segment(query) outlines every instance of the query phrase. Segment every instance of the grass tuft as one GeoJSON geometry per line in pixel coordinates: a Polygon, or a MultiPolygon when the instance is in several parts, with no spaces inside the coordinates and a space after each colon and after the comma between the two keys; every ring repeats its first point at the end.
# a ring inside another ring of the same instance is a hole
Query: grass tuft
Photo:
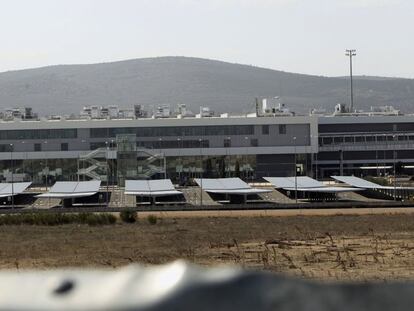
{"type": "Polygon", "coordinates": [[[148,215],[147,220],[149,224],[153,225],[157,224],[158,220],[157,216],[155,215],[148,215]]]}

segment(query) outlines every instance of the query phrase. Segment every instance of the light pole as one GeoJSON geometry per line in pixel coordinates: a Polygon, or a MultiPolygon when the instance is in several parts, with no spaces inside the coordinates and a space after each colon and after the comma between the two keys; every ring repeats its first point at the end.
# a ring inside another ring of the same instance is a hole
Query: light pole
{"type": "Polygon", "coordinates": [[[203,164],[202,147],[202,139],[199,139],[200,155],[200,206],[204,205],[203,204],[203,164]]]}
{"type": "Polygon", "coordinates": [[[162,155],[163,165],[164,177],[166,180],[166,160],[165,155],[162,149],[162,138],[159,138],[159,150],[160,158],[162,155]]]}
{"type": "Polygon", "coordinates": [[[12,205],[12,209],[14,209],[14,172],[13,155],[13,145],[11,142],[10,147],[11,165],[11,186],[12,194],[11,199],[12,205]]]}
{"type": "Polygon", "coordinates": [[[106,206],[108,209],[109,205],[109,145],[108,141],[105,141],[106,149],[106,160],[107,174],[106,191],[106,206]]]}
{"type": "MultiPolygon", "coordinates": [[[[46,149],[47,149],[46,147],[48,142],[46,141],[44,141],[45,147],[45,166],[46,180],[45,178],[46,191],[48,191],[48,175],[49,171],[48,164],[48,158],[46,149]]],[[[50,205],[50,196],[48,196],[48,206],[47,206],[49,209],[50,205]]]]}
{"type": "Polygon", "coordinates": [[[353,104],[354,106],[353,99],[353,79],[352,64],[352,60],[353,56],[356,56],[356,50],[354,49],[347,49],[345,55],[349,57],[350,65],[350,111],[352,114],[353,110],[353,104]]]}
{"type": "MultiPolygon", "coordinates": [[[[84,163],[85,165],[85,160],[86,159],[82,158],[82,180],[85,181],[85,166],[84,163]]],[[[83,139],[81,140],[82,146],[81,149],[84,150],[84,146],[83,144],[87,143],[85,142],[87,141],[83,139]]],[[[78,175],[79,175],[80,166],[80,163],[78,163],[78,175]]],[[[80,162],[81,159],[81,154],[80,152],[78,158],[80,162]]],[[[78,177],[78,182],[80,178],[79,177],[79,176],[78,177]]]]}
{"type": "Polygon", "coordinates": [[[341,149],[339,149],[339,163],[340,175],[342,176],[344,175],[343,170],[343,150],[341,149]]]}
{"type": "Polygon", "coordinates": [[[181,173],[183,166],[182,167],[181,152],[182,145],[181,140],[181,138],[177,138],[178,155],[179,163],[180,164],[178,173],[179,183],[180,185],[181,183],[181,173]]]}
{"type": "Polygon", "coordinates": [[[78,154],[77,163],[77,180],[79,183],[80,179],[80,154],[78,154]]]}
{"type": "MultiPolygon", "coordinates": [[[[310,160],[311,164],[310,168],[311,172],[310,171],[312,177],[314,177],[314,157],[315,153],[313,152],[312,145],[312,140],[314,136],[313,135],[309,135],[309,139],[310,155],[311,153],[310,160]]],[[[306,153],[308,153],[308,144],[306,147],[306,153]]],[[[317,180],[317,177],[316,178],[317,180]]]]}
{"type": "MultiPolygon", "coordinates": [[[[115,176],[114,171],[114,160],[112,160],[112,166],[110,172],[110,177],[112,189],[111,192],[114,193],[114,174],[115,176]]],[[[112,138],[110,148],[111,152],[114,148],[114,141],[112,138]]]]}
{"type": "Polygon", "coordinates": [[[246,146],[245,155],[245,163],[244,168],[246,180],[247,180],[247,173],[248,175],[247,171],[247,169],[248,163],[247,165],[248,159],[248,154],[247,156],[248,150],[248,141],[249,137],[246,136],[244,137],[245,141],[245,148],[246,146]]]}
{"type": "MultiPolygon", "coordinates": [[[[79,150],[78,154],[77,163],[77,181],[80,182],[80,165],[81,157],[81,153],[79,150]]],[[[83,139],[81,140],[82,146],[81,145],[80,149],[83,150],[83,144],[87,141],[83,139]]],[[[82,173],[85,173],[83,172],[84,170],[84,160],[82,160],[82,173]]],[[[84,176],[83,179],[84,181],[84,176]]]]}
{"type": "Polygon", "coordinates": [[[45,168],[44,168],[46,177],[45,180],[46,192],[48,189],[48,164],[46,148],[47,144],[47,141],[42,142],[45,144],[45,151],[44,149],[45,157],[45,168]]]}
{"type": "Polygon", "coordinates": [[[387,139],[386,134],[383,134],[383,140],[384,144],[383,151],[383,159],[384,157],[383,166],[383,175],[385,179],[386,173],[386,165],[387,161],[386,148],[385,148],[387,144],[387,139]]]}
{"type": "Polygon", "coordinates": [[[394,133],[393,138],[393,144],[394,142],[393,151],[393,162],[394,180],[394,200],[395,202],[397,198],[396,195],[396,137],[397,137],[394,133]]]}
{"type": "Polygon", "coordinates": [[[27,153],[25,147],[25,141],[22,141],[21,143],[23,147],[24,155],[22,162],[22,166],[23,180],[24,181],[26,180],[25,165],[26,160],[27,162],[27,153]]]}
{"type": "Polygon", "coordinates": [[[298,203],[297,190],[297,159],[296,140],[296,136],[293,137],[294,145],[294,160],[295,182],[295,202],[298,203]]]}
{"type": "Polygon", "coordinates": [[[311,141],[310,140],[311,146],[311,150],[312,148],[312,140],[315,139],[316,141],[316,143],[317,151],[314,153],[313,154],[312,160],[314,161],[315,169],[315,179],[318,179],[318,161],[319,143],[319,139],[317,135],[310,135],[311,141]]]}
{"type": "Polygon", "coordinates": [[[231,137],[227,137],[226,146],[226,160],[227,164],[225,166],[225,171],[227,170],[227,173],[225,172],[225,177],[230,177],[230,159],[229,148],[231,148],[231,137]]]}

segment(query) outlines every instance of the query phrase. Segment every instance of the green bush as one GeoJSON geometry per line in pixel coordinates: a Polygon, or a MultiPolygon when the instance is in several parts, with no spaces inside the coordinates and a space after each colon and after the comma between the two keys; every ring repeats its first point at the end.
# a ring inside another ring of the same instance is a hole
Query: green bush
{"type": "Polygon", "coordinates": [[[105,225],[114,224],[116,221],[116,217],[111,214],[102,214],[86,213],[72,214],[50,213],[23,213],[21,214],[9,214],[0,216],[0,225],[42,225],[51,226],[69,224],[74,223],[78,224],[99,225],[105,225]]]}
{"type": "Polygon", "coordinates": [[[125,210],[120,213],[120,217],[123,222],[128,223],[135,223],[137,220],[138,216],[136,211],[131,211],[125,210]]]}
{"type": "Polygon", "coordinates": [[[157,223],[158,219],[156,215],[148,215],[147,220],[149,224],[154,225],[157,223]]]}

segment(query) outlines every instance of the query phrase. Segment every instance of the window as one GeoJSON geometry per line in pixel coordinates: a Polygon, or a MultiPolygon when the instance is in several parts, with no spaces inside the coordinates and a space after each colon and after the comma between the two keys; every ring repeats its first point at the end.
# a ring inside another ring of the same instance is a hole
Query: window
{"type": "MultiPolygon", "coordinates": [[[[160,149],[193,148],[209,148],[209,140],[201,140],[203,141],[195,140],[183,140],[179,141],[175,140],[159,140],[157,141],[137,141],[136,146],[139,148],[156,149],[160,149]]],[[[98,145],[94,145],[94,147],[97,146],[98,145]]]]}
{"type": "Polygon", "coordinates": [[[262,125],[262,134],[265,135],[269,135],[269,125],[262,125]]]}
{"type": "Polygon", "coordinates": [[[202,126],[158,127],[146,127],[110,128],[94,128],[90,129],[90,138],[102,138],[115,137],[121,134],[134,134],[138,137],[155,137],[178,136],[176,137],[193,136],[199,137],[202,136],[213,136],[236,135],[254,135],[254,125],[238,125],[234,126],[224,125],[222,126],[202,126]]]}
{"type": "Polygon", "coordinates": [[[73,138],[77,138],[77,129],[43,129],[39,130],[6,130],[0,131],[0,140],[18,140],[23,139],[27,140],[34,139],[56,139],[73,138]]]}
{"type": "Polygon", "coordinates": [[[332,137],[323,137],[323,145],[327,145],[332,144],[333,140],[332,137]]]}
{"type": "Polygon", "coordinates": [[[354,141],[354,137],[352,136],[345,136],[345,142],[348,143],[353,143],[354,141]]]}
{"type": "Polygon", "coordinates": [[[95,150],[99,148],[105,148],[106,146],[105,142],[91,142],[90,145],[90,150],[95,150]]]}
{"type": "Polygon", "coordinates": [[[258,145],[258,139],[254,138],[253,137],[250,141],[250,145],[253,147],[257,147],[258,145]]]}
{"type": "Polygon", "coordinates": [[[35,145],[34,143],[34,150],[35,152],[42,151],[42,145],[40,143],[36,143],[35,145]]]}
{"type": "Polygon", "coordinates": [[[200,143],[199,141],[199,145],[201,145],[201,148],[209,148],[209,140],[204,139],[203,141],[202,139],[200,143]]]}
{"type": "Polygon", "coordinates": [[[9,144],[1,144],[0,147],[0,152],[10,152],[14,151],[11,149],[13,149],[11,145],[9,144]]]}
{"type": "Polygon", "coordinates": [[[280,125],[279,126],[279,134],[283,135],[286,134],[286,125],[282,124],[280,125]]]}
{"type": "Polygon", "coordinates": [[[68,151],[69,147],[68,149],[68,143],[61,143],[61,151],[68,151]]]}
{"type": "Polygon", "coordinates": [[[381,136],[377,136],[377,141],[385,141],[386,140],[386,136],[384,135],[379,135],[381,136]]]}
{"type": "Polygon", "coordinates": [[[224,140],[223,144],[225,148],[227,148],[231,147],[231,139],[227,138],[225,139],[224,140]]]}

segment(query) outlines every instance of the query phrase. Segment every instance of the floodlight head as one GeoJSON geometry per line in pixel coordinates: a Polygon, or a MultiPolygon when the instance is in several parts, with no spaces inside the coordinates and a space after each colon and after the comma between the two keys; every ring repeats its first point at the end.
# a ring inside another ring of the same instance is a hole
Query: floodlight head
{"type": "Polygon", "coordinates": [[[346,49],[345,52],[346,52],[345,55],[348,56],[356,56],[356,50],[354,49],[346,49]]]}

